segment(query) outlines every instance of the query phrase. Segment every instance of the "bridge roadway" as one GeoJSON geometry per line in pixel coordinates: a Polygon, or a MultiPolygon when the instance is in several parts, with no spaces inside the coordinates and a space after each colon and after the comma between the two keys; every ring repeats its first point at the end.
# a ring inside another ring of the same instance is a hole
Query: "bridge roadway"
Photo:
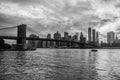
{"type": "MultiPolygon", "coordinates": [[[[37,40],[46,41],[50,41],[61,42],[65,42],[74,43],[82,45],[83,44],[84,46],[84,43],[79,42],[75,41],[71,41],[61,40],[50,39],[44,38],[36,38],[26,37],[26,40],[37,40]]],[[[0,38],[5,39],[17,40],[18,38],[15,36],[0,36],[0,38]]],[[[94,44],[86,43],[85,43],[85,45],[91,45],[89,46],[100,47],[94,44]]]]}

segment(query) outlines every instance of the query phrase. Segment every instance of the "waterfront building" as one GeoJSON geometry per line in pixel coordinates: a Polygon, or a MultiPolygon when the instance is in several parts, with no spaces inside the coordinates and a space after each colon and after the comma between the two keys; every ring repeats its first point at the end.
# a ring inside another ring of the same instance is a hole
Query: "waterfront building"
{"type": "MultiPolygon", "coordinates": [[[[38,45],[38,40],[28,40],[28,49],[36,49],[38,45]]],[[[34,35],[36,34],[32,34],[28,37],[33,38],[39,38],[39,36],[34,35]]]]}
{"type": "Polygon", "coordinates": [[[73,41],[78,41],[78,39],[79,33],[75,33],[77,34],[73,35],[72,40],[73,41]]]}
{"type": "Polygon", "coordinates": [[[61,39],[61,34],[57,31],[58,32],[54,33],[54,39],[59,40],[61,39]]]}
{"type": "Polygon", "coordinates": [[[116,39],[114,40],[113,47],[120,47],[120,38],[119,40],[116,34],[116,39]]]}
{"type": "MultiPolygon", "coordinates": [[[[51,41],[47,41],[46,43],[46,47],[49,48],[51,47],[51,41]]],[[[47,37],[47,39],[51,39],[51,34],[48,34],[47,37]]]]}
{"type": "Polygon", "coordinates": [[[111,45],[112,45],[113,42],[114,44],[115,37],[115,33],[112,31],[111,31],[107,33],[107,43],[111,45]]]}
{"type": "MultiPolygon", "coordinates": [[[[76,33],[74,36],[73,34],[72,41],[76,41],[77,43],[78,39],[78,35],[80,34],[76,33]]],[[[71,43],[73,44],[71,44],[73,48],[74,46],[74,48],[79,46],[77,45],[79,44],[71,43]]]]}
{"type": "Polygon", "coordinates": [[[69,38],[69,33],[68,32],[64,32],[64,36],[65,40],[68,40],[69,38]]]}
{"type": "MultiPolygon", "coordinates": [[[[61,34],[57,31],[58,32],[54,33],[54,39],[57,40],[61,40],[61,34]]],[[[59,42],[54,42],[55,46],[55,47],[59,47],[61,43],[59,42]]]]}

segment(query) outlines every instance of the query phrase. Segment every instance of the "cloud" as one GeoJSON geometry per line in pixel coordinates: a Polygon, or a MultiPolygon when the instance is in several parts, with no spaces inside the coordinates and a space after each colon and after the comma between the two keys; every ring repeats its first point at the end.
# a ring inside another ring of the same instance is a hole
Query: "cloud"
{"type": "Polygon", "coordinates": [[[118,3],[116,4],[115,5],[116,8],[120,8],[120,3],[118,3]]]}
{"type": "Polygon", "coordinates": [[[14,16],[26,18],[40,18],[38,19],[43,18],[47,17],[43,14],[43,9],[46,9],[42,6],[39,6],[38,8],[30,6],[27,6],[23,7],[16,5],[18,4],[8,3],[10,4],[5,3],[1,3],[0,7],[0,11],[1,13],[14,16]]]}

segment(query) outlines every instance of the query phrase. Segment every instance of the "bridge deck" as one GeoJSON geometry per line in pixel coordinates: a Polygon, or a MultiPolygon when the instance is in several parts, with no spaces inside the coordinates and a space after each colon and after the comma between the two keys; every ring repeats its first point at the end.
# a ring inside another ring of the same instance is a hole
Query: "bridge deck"
{"type": "MultiPolygon", "coordinates": [[[[88,43],[82,43],[77,41],[73,41],[61,40],[50,39],[44,38],[36,38],[26,37],[26,40],[38,40],[45,41],[49,41],[62,42],[66,42],[79,44],[91,45],[92,46],[99,47],[97,45],[88,43]]],[[[17,40],[18,38],[14,36],[0,36],[0,38],[6,39],[17,40]]]]}

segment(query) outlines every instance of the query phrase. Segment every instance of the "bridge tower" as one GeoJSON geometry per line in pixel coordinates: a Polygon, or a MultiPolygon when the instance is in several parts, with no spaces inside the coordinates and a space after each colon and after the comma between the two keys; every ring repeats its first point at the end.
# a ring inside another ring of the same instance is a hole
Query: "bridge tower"
{"type": "Polygon", "coordinates": [[[18,36],[17,43],[17,49],[26,49],[26,29],[27,25],[26,24],[22,24],[22,25],[17,26],[17,38],[18,36]]]}

